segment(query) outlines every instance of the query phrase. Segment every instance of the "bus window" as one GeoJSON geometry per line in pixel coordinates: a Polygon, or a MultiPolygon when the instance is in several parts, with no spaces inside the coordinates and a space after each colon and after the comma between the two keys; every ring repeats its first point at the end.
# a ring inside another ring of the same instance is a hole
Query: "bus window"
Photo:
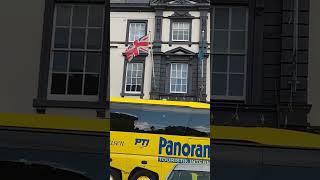
{"type": "Polygon", "coordinates": [[[111,130],[117,131],[121,131],[132,132],[161,134],[174,135],[190,135],[190,133],[194,134],[193,133],[192,129],[188,127],[188,123],[191,120],[192,108],[169,106],[146,105],[144,104],[131,104],[111,103],[111,130]],[[131,125],[127,125],[128,122],[131,125]]]}
{"type": "Polygon", "coordinates": [[[209,137],[210,135],[210,110],[206,109],[193,109],[191,113],[190,111],[190,117],[191,115],[190,121],[186,124],[188,124],[189,130],[186,135],[191,136],[209,137]]]}

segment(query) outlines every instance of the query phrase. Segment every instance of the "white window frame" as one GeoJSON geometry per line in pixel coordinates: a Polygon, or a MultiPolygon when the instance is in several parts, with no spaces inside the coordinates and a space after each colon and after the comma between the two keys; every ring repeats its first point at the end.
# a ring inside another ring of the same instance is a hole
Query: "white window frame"
{"type": "Polygon", "coordinates": [[[186,94],[188,91],[188,74],[189,68],[187,63],[171,63],[170,66],[170,93],[179,93],[186,94]],[[186,91],[177,91],[172,89],[172,85],[177,85],[186,86],[186,91]],[[172,81],[173,79],[181,79],[181,84],[173,84],[172,81]],[[183,70],[183,65],[187,66],[186,67],[186,76],[184,79],[182,75],[183,73],[182,68],[183,70]],[[177,72],[178,68],[178,65],[182,65],[179,67],[181,67],[180,72],[181,70],[180,78],[179,77],[177,73],[178,71],[177,72]],[[174,64],[175,66],[176,76],[174,77],[172,76],[173,68],[174,64]],[[182,80],[186,80],[186,84],[184,84],[183,85],[182,80]]]}
{"type": "Polygon", "coordinates": [[[186,42],[190,41],[190,30],[191,26],[190,22],[179,21],[175,21],[173,22],[172,23],[171,36],[171,40],[174,42],[186,42]],[[188,26],[188,28],[183,28],[185,27],[180,28],[181,24],[184,26],[186,23],[188,26]],[[179,33],[183,33],[182,34],[183,39],[178,39],[179,35],[179,33]],[[174,39],[174,34],[175,30],[177,33],[177,39],[174,39]],[[187,31],[187,39],[184,39],[185,35],[185,31],[187,31]],[[178,28],[173,27],[176,26],[173,24],[177,24],[178,28]]]}
{"type": "Polygon", "coordinates": [[[129,30],[128,35],[128,42],[133,42],[138,39],[146,35],[145,28],[146,30],[146,25],[148,25],[144,22],[130,22],[129,25],[128,32],[129,30]],[[130,38],[132,33],[131,29],[131,25],[133,25],[134,23],[135,25],[134,29],[136,30],[133,32],[139,34],[137,35],[135,34],[134,38],[132,39],[130,38]],[[141,29],[138,29],[140,31],[137,31],[137,23],[138,24],[141,26],[139,28],[141,29]],[[143,23],[144,27],[142,29],[142,25],[143,23]]]}
{"type": "MultiPolygon", "coordinates": [[[[97,95],[85,95],[84,92],[85,79],[85,75],[101,75],[101,71],[100,73],[86,72],[86,69],[87,53],[93,52],[102,54],[102,45],[103,41],[101,41],[100,49],[87,49],[87,45],[88,29],[101,29],[101,33],[102,33],[101,37],[103,37],[104,18],[101,27],[88,27],[89,19],[89,12],[90,7],[100,6],[96,4],[92,5],[88,4],[82,4],[56,3],[54,13],[54,18],[53,25],[51,47],[50,56],[49,79],[48,77],[47,99],[50,100],[73,101],[97,101],[99,94],[99,86],[97,95]],[[73,26],[72,27],[73,11],[74,6],[87,6],[87,22],[85,27],[73,26]],[[51,91],[52,81],[52,77],[53,73],[58,74],[64,74],[67,76],[66,83],[65,94],[52,94],[51,91]],[[66,72],[54,72],[53,69],[54,52],[64,52],[68,53],[68,57],[67,70],[66,72]],[[81,91],[82,91],[81,95],[68,94],[69,74],[83,74],[82,83],[82,87],[81,91]],[[72,7],[71,8],[70,22],[69,26],[56,26],[57,12],[57,8],[59,5],[68,6],[72,7]],[[70,60],[70,52],[83,52],[84,54],[83,68],[83,72],[69,72],[70,60]],[[85,45],[83,49],[71,48],[72,28],[85,29],[85,45]],[[55,32],[57,28],[68,28],[69,30],[68,48],[55,48],[55,32]]],[[[104,14],[105,9],[103,9],[104,14]]],[[[99,80],[100,82],[100,77],[99,80]]]]}
{"type": "MultiPolygon", "coordinates": [[[[215,31],[228,31],[228,46],[227,51],[220,51],[222,52],[216,51],[215,50],[212,56],[217,55],[226,55],[227,57],[227,72],[213,72],[213,70],[212,69],[212,74],[225,74],[227,75],[226,94],[224,95],[217,95],[211,94],[211,98],[213,99],[226,100],[245,100],[246,95],[246,91],[247,65],[247,60],[248,52],[247,54],[248,46],[248,24],[249,20],[248,16],[249,12],[248,8],[246,8],[246,19],[245,30],[239,30],[231,29],[232,17],[232,8],[245,8],[242,6],[217,6],[219,7],[214,7],[213,12],[214,10],[213,27],[213,42],[215,35],[215,31]],[[229,93],[229,88],[230,82],[229,84],[230,76],[230,75],[234,74],[239,74],[243,75],[244,80],[243,89],[243,95],[241,96],[230,96],[229,93]],[[235,32],[236,31],[245,31],[245,47],[243,52],[233,52],[230,50],[231,38],[231,32],[235,32]],[[228,9],[229,13],[229,20],[228,29],[217,29],[214,27],[215,21],[215,10],[219,8],[224,8],[228,9]],[[230,56],[232,55],[243,55],[244,57],[244,72],[242,73],[232,73],[228,70],[230,70],[230,64],[229,66],[230,60],[230,56]]],[[[214,62],[214,57],[213,60],[214,62]]]]}
{"type": "Polygon", "coordinates": [[[124,90],[125,88],[125,93],[132,94],[141,94],[142,92],[144,83],[143,82],[144,78],[143,77],[144,65],[143,63],[127,63],[126,68],[126,75],[124,81],[125,81],[124,86],[125,86],[124,90]],[[134,85],[140,85],[141,87],[140,91],[127,91],[127,85],[133,86],[134,85]],[[131,77],[131,83],[129,84],[127,83],[128,75],[128,71],[129,67],[132,67],[131,72],[130,79],[131,77]],[[136,66],[136,76],[132,77],[133,73],[134,66],[136,64],[137,68],[136,66]],[[135,78],[137,82],[137,83],[133,84],[132,81],[133,83],[133,78],[135,78]],[[138,72],[141,71],[141,77],[138,77],[138,72]],[[139,79],[141,79],[141,84],[138,83],[138,78],[139,79]],[[139,70],[139,65],[141,65],[141,70],[139,70]]]}

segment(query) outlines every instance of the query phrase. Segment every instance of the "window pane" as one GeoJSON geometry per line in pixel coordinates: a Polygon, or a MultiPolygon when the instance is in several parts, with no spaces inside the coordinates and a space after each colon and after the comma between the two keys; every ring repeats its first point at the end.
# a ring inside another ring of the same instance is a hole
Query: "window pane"
{"type": "Polygon", "coordinates": [[[56,12],[56,26],[69,26],[70,24],[71,7],[69,6],[60,5],[55,7],[57,8],[56,12]]]}
{"type": "Polygon", "coordinates": [[[230,49],[233,50],[245,50],[245,32],[243,31],[233,31],[235,32],[231,32],[231,40],[230,49]]]}
{"type": "Polygon", "coordinates": [[[171,84],[171,89],[170,90],[171,92],[175,91],[175,85],[171,84]]]}
{"type": "Polygon", "coordinates": [[[244,78],[243,80],[243,75],[235,75],[231,74],[230,76],[229,85],[229,95],[232,96],[243,96],[243,84],[244,84],[243,82],[244,78]]]}
{"type": "Polygon", "coordinates": [[[103,6],[91,6],[89,9],[89,19],[88,26],[91,27],[102,27],[103,23],[104,11],[103,6]]]}
{"type": "Polygon", "coordinates": [[[215,31],[214,33],[213,42],[214,40],[214,45],[213,50],[216,51],[227,51],[228,47],[228,32],[226,31],[215,31]]]}
{"type": "Polygon", "coordinates": [[[132,76],[135,77],[137,76],[137,71],[135,70],[133,71],[132,72],[132,76]]]}
{"type": "Polygon", "coordinates": [[[145,23],[130,23],[129,28],[129,41],[133,41],[140,38],[145,35],[145,23]]]}
{"type": "Polygon", "coordinates": [[[226,95],[226,91],[227,79],[227,75],[225,74],[213,74],[213,94],[216,95],[226,95]]]}
{"type": "Polygon", "coordinates": [[[141,92],[142,88],[142,80],[143,82],[142,76],[142,72],[143,64],[141,63],[128,63],[127,65],[126,87],[126,91],[129,92],[141,92]]]}
{"type": "Polygon", "coordinates": [[[134,92],[136,88],[135,89],[135,85],[131,85],[130,91],[134,92]]]}
{"type": "Polygon", "coordinates": [[[56,72],[67,72],[68,55],[68,53],[64,52],[56,52],[54,53],[53,62],[53,68],[52,70],[56,72]]]}
{"type": "Polygon", "coordinates": [[[68,48],[69,36],[69,29],[67,28],[56,28],[55,33],[55,40],[54,45],[55,43],[54,47],[57,48],[68,48]]]}
{"type": "Polygon", "coordinates": [[[176,71],[171,69],[171,77],[176,77],[176,71]]]}
{"type": "Polygon", "coordinates": [[[244,73],[244,58],[246,57],[242,56],[230,56],[230,72],[235,73],[244,73]]]}
{"type": "Polygon", "coordinates": [[[137,77],[140,77],[141,79],[142,75],[142,71],[138,71],[137,77]]]}
{"type": "Polygon", "coordinates": [[[141,91],[141,85],[137,85],[136,88],[137,93],[138,92],[141,91]]]}
{"type": "Polygon", "coordinates": [[[182,79],[182,84],[185,85],[187,84],[187,79],[182,79]]]}
{"type": "Polygon", "coordinates": [[[185,40],[183,38],[183,34],[181,33],[178,34],[178,39],[176,40],[185,40]]]}
{"type": "Polygon", "coordinates": [[[177,85],[176,86],[176,90],[177,92],[181,92],[181,85],[179,84],[177,85]]]}
{"type": "Polygon", "coordinates": [[[183,25],[183,28],[189,30],[189,23],[185,23],[187,22],[183,23],[184,27],[183,25]]]}
{"type": "Polygon", "coordinates": [[[177,22],[173,22],[172,25],[173,29],[178,29],[178,23],[177,22]]]}
{"type": "Polygon", "coordinates": [[[84,52],[71,52],[70,54],[70,58],[69,71],[72,72],[83,72],[84,62],[84,52]]]}
{"type": "Polygon", "coordinates": [[[172,40],[175,41],[188,41],[189,39],[189,30],[190,24],[186,22],[173,22],[172,25],[172,40]]]}
{"type": "Polygon", "coordinates": [[[126,91],[130,91],[131,87],[132,86],[128,85],[126,87],[126,91]]]}
{"type": "Polygon", "coordinates": [[[131,76],[128,76],[130,75],[129,73],[127,77],[126,80],[126,84],[132,84],[132,80],[131,82],[132,79],[131,76]]]}
{"type": "Polygon", "coordinates": [[[81,95],[82,91],[82,89],[83,75],[81,74],[71,74],[69,75],[68,86],[68,94],[79,95],[81,95]]]}
{"type": "Polygon", "coordinates": [[[77,29],[73,28],[72,31],[72,37],[71,44],[71,48],[75,48],[84,49],[85,41],[85,29],[77,29]]]}
{"type": "Polygon", "coordinates": [[[232,23],[231,28],[234,29],[240,29],[245,30],[246,28],[245,29],[246,23],[246,9],[244,8],[232,8],[232,18],[231,25],[232,23]]]}
{"type": "Polygon", "coordinates": [[[229,19],[229,9],[227,8],[216,8],[215,13],[214,25],[214,29],[228,29],[229,19]]]}
{"type": "Polygon", "coordinates": [[[173,40],[177,40],[178,38],[178,32],[177,31],[173,31],[173,35],[172,38],[173,40]]]}
{"type": "Polygon", "coordinates": [[[137,84],[142,85],[142,78],[138,78],[137,80],[137,84]]]}
{"type": "Polygon", "coordinates": [[[227,72],[227,65],[228,63],[227,59],[227,55],[214,55],[213,60],[213,72],[227,72]]]}
{"type": "Polygon", "coordinates": [[[87,95],[98,95],[99,81],[99,75],[86,74],[85,77],[84,94],[87,95]]]}
{"type": "Polygon", "coordinates": [[[101,38],[102,33],[102,29],[89,29],[88,31],[87,48],[90,49],[100,49],[101,47],[101,42],[102,36],[101,38]]]}
{"type": "Polygon", "coordinates": [[[65,94],[66,86],[66,74],[57,74],[53,73],[52,76],[51,90],[51,94],[65,94]]]}
{"type": "Polygon", "coordinates": [[[188,86],[184,85],[182,87],[182,92],[187,92],[187,87],[188,86]]]}
{"type": "Polygon", "coordinates": [[[88,10],[87,6],[75,6],[73,9],[72,26],[85,27],[87,23],[87,8],[88,10]]]}
{"type": "Polygon", "coordinates": [[[100,65],[101,57],[100,53],[87,53],[86,66],[86,72],[92,72],[99,73],[100,71],[101,63],[100,65]]]}
{"type": "Polygon", "coordinates": [[[189,39],[188,34],[184,34],[184,36],[183,40],[184,40],[188,41],[189,39]]]}

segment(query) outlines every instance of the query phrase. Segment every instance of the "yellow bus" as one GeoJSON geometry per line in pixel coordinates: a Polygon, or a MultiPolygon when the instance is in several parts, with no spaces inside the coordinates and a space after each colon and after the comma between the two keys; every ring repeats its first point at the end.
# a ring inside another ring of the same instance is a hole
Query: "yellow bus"
{"type": "Polygon", "coordinates": [[[115,180],[142,180],[146,179],[153,180],[160,179],[177,180],[183,178],[185,180],[195,180],[210,179],[210,109],[210,105],[205,103],[187,102],[156,100],[147,100],[124,98],[111,98],[110,111],[111,123],[110,128],[110,179],[115,180]]]}

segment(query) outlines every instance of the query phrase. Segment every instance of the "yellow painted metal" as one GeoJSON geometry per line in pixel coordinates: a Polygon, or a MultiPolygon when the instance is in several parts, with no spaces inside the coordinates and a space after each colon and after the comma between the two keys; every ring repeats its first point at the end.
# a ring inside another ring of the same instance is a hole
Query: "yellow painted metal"
{"type": "Polygon", "coordinates": [[[63,130],[83,131],[98,132],[109,132],[110,128],[110,123],[109,119],[87,118],[78,117],[74,116],[61,116],[51,115],[29,114],[16,114],[0,113],[0,126],[14,127],[29,128],[33,128],[63,130]]]}

